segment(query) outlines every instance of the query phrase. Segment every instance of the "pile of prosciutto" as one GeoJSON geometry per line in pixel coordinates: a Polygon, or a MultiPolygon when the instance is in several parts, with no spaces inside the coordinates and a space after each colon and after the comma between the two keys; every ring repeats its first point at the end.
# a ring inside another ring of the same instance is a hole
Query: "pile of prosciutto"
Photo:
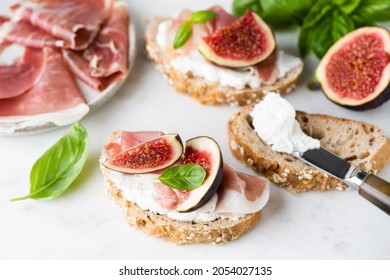
{"type": "MultiPolygon", "coordinates": [[[[12,12],[10,17],[0,16],[0,58],[6,57],[8,49],[20,49],[21,55],[6,63],[0,59],[0,118],[10,117],[18,121],[14,116],[25,117],[60,112],[65,115],[71,111],[79,119],[88,112],[89,108],[85,99],[76,82],[77,78],[98,93],[127,77],[128,68],[129,36],[129,19],[127,2],[111,0],[30,0],[20,2],[10,7],[12,12]]],[[[77,121],[70,118],[66,122],[77,121]]],[[[60,126],[62,120],[58,120],[60,126]]]]}

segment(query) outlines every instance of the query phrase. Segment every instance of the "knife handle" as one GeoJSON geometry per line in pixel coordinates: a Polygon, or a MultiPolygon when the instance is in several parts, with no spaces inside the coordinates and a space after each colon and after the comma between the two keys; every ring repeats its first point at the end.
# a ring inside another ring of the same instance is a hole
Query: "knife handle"
{"type": "Polygon", "coordinates": [[[390,183],[374,175],[370,174],[365,179],[363,183],[359,189],[359,194],[366,199],[375,205],[389,215],[390,215],[390,183]]]}

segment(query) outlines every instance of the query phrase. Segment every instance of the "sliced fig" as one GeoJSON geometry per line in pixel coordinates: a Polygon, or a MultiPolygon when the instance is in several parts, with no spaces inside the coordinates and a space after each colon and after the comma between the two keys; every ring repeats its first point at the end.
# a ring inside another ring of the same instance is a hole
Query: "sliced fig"
{"type": "Polygon", "coordinates": [[[328,51],[321,61],[316,71],[316,77],[320,84],[323,91],[327,97],[329,99],[337,104],[350,109],[359,110],[371,109],[377,107],[382,104],[390,98],[390,33],[386,29],[378,27],[363,27],[349,33],[336,42],[328,51]]]}
{"type": "Polygon", "coordinates": [[[230,24],[219,29],[211,35],[202,38],[199,43],[198,48],[205,58],[221,66],[234,67],[244,67],[253,65],[264,60],[271,54],[275,47],[275,39],[271,29],[258,15],[251,11],[248,11],[244,16],[230,24]]]}
{"type": "Polygon", "coordinates": [[[214,195],[221,183],[223,172],[223,161],[221,152],[218,144],[211,137],[201,136],[186,141],[184,163],[187,164],[198,164],[204,168],[206,172],[205,180],[201,186],[193,190],[180,192],[179,196],[181,201],[177,206],[176,211],[181,212],[191,212],[201,207],[214,195]]]}
{"type": "Polygon", "coordinates": [[[135,174],[152,172],[166,168],[173,164],[182,156],[183,150],[183,145],[181,139],[178,134],[166,134],[159,137],[139,144],[130,148],[108,160],[103,163],[104,166],[112,170],[127,173],[131,173],[135,174]]]}

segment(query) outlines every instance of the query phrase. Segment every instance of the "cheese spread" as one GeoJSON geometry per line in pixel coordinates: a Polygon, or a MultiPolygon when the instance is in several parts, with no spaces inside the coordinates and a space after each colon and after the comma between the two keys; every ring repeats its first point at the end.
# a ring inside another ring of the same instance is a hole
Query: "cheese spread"
{"type": "Polygon", "coordinates": [[[307,135],[302,131],[298,122],[295,118],[295,110],[291,104],[277,93],[268,93],[262,101],[255,105],[255,106],[251,113],[253,119],[252,123],[256,132],[267,144],[271,146],[274,151],[288,153],[290,154],[294,152],[302,153],[310,149],[320,148],[320,141],[307,135]]]}

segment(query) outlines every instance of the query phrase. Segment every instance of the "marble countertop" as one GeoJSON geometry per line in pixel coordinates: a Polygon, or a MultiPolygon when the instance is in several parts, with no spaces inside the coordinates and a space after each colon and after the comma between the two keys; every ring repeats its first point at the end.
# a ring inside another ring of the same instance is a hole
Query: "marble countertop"
{"type": "MultiPolygon", "coordinates": [[[[200,0],[190,2],[177,0],[164,1],[151,0],[142,2],[130,0],[131,15],[136,24],[138,55],[132,73],[120,91],[103,106],[82,120],[89,134],[89,155],[85,168],[71,188],[59,198],[51,201],[41,201],[29,200],[10,203],[11,198],[27,194],[29,190],[29,176],[32,165],[40,155],[66,132],[66,127],[38,134],[14,137],[0,137],[0,259],[390,259],[390,218],[353,191],[310,192],[294,195],[285,190],[273,185],[269,202],[263,211],[263,217],[253,230],[236,241],[220,246],[199,245],[191,246],[175,246],[158,238],[150,237],[135,229],[128,227],[118,207],[106,196],[103,179],[98,168],[99,154],[112,130],[158,130],[180,133],[183,139],[201,135],[211,136],[219,142],[225,159],[234,169],[255,174],[234,158],[228,148],[226,125],[229,118],[239,108],[226,106],[203,106],[194,100],[176,92],[158,72],[144,54],[144,37],[145,21],[156,15],[169,15],[186,5],[195,10],[208,8],[210,1],[200,0]]],[[[389,120],[390,102],[374,110],[363,112],[350,111],[329,102],[320,91],[310,92],[305,88],[318,62],[312,55],[305,60],[305,67],[299,88],[285,96],[297,109],[313,113],[321,113],[365,121],[378,125],[390,136],[390,124],[389,120]]],[[[297,31],[276,32],[277,41],[280,48],[296,55],[297,31]]],[[[390,181],[389,164],[379,175],[390,181]]],[[[230,1],[215,1],[230,9],[230,1]]],[[[2,1],[0,8],[4,9],[7,5],[2,1]]]]}

